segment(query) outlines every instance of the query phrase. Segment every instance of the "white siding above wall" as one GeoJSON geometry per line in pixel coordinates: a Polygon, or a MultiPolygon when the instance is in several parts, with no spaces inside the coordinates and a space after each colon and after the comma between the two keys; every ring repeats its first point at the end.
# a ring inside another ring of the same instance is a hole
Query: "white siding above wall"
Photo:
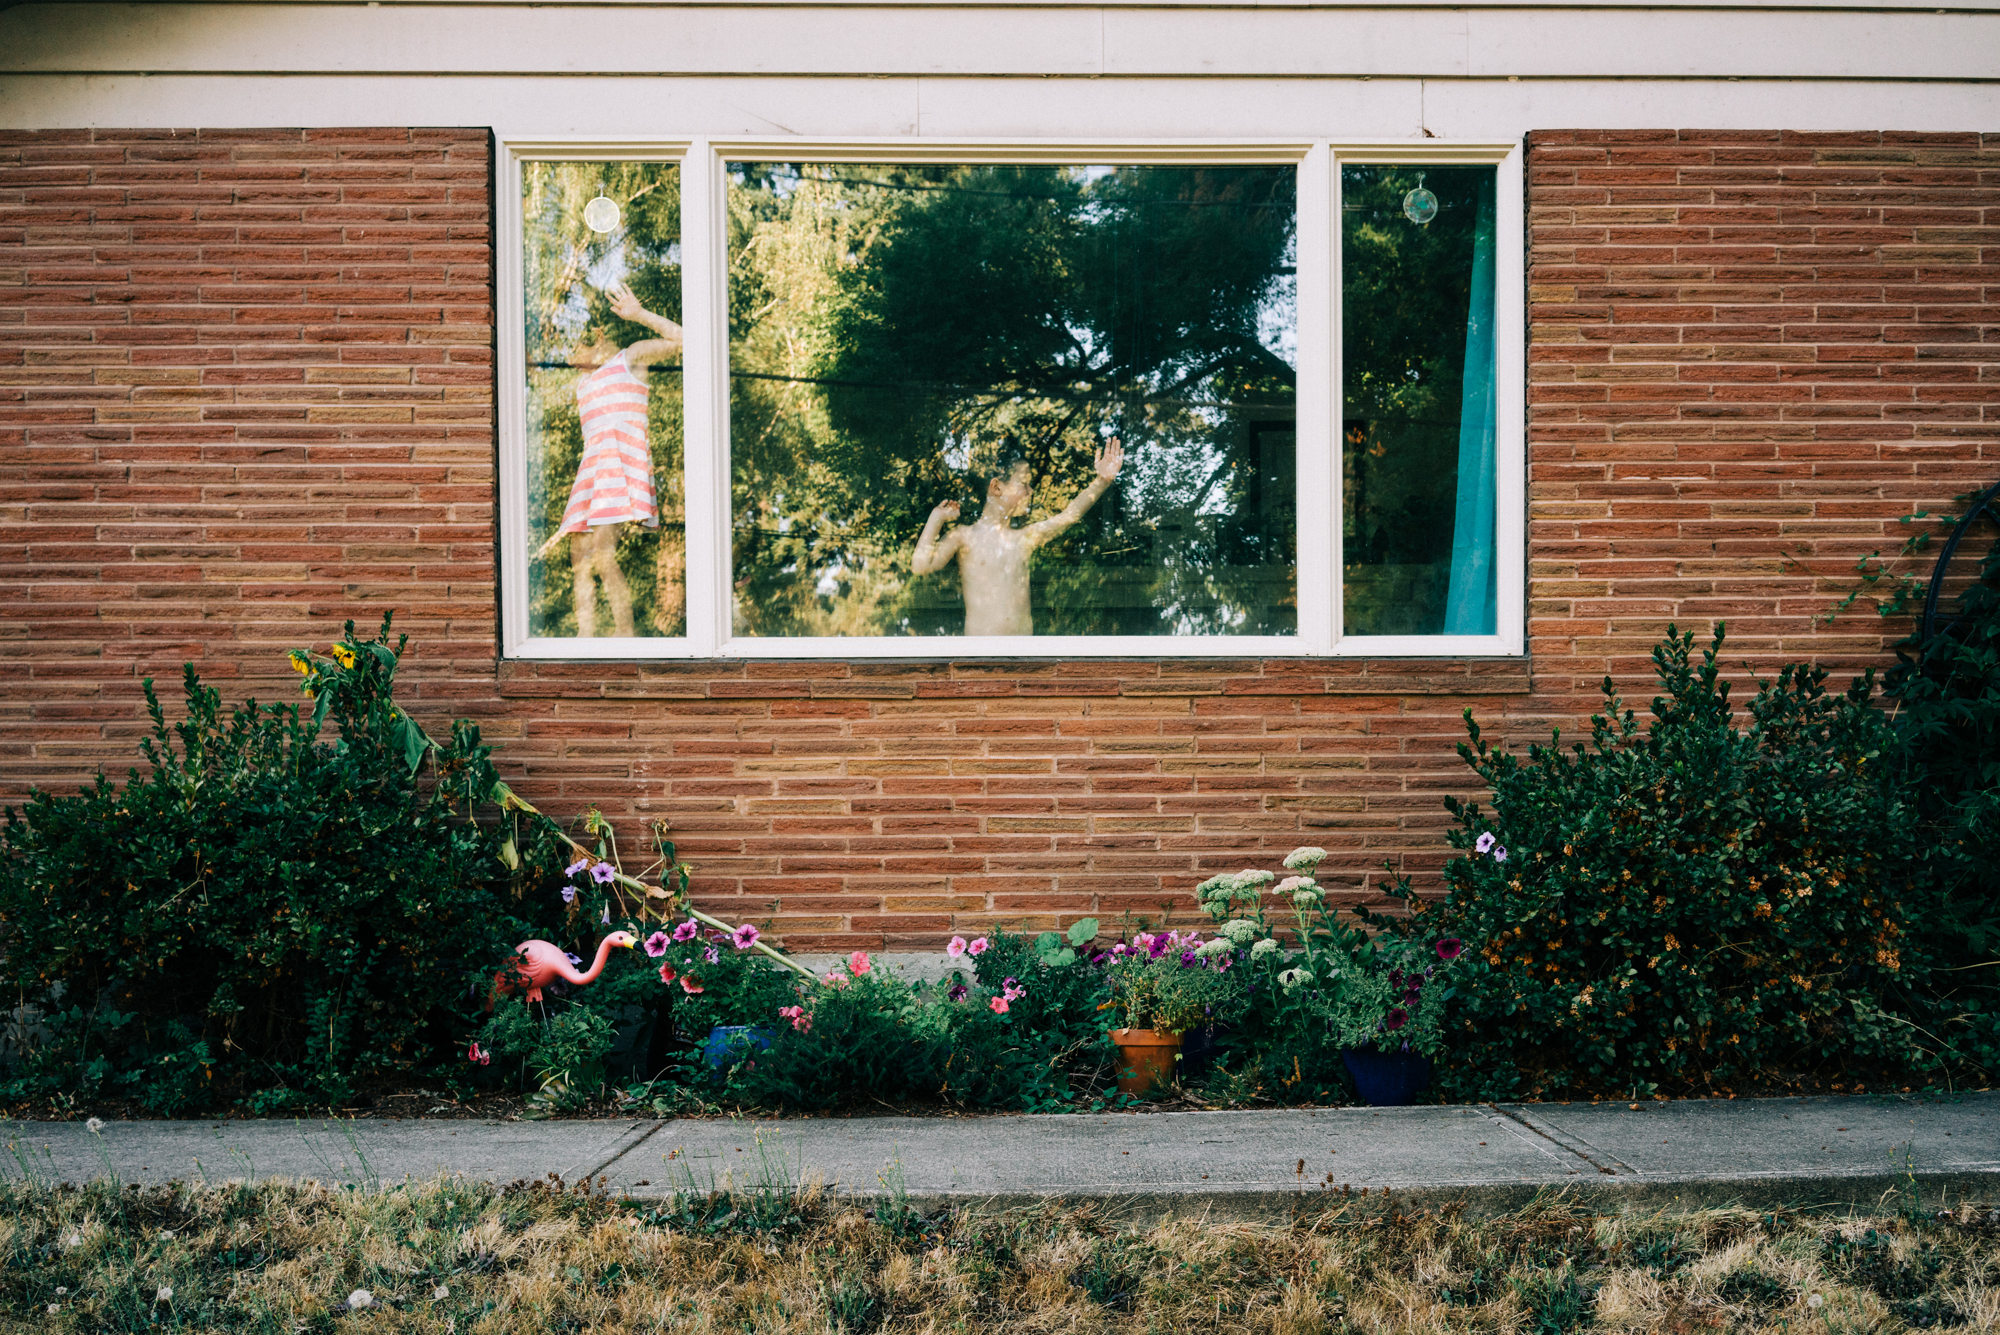
{"type": "Polygon", "coordinates": [[[19,128],[446,125],[494,126],[508,134],[561,136],[726,135],[1013,137],[1422,138],[1516,138],[1535,128],[1780,128],[1811,132],[1887,128],[1918,132],[1983,130],[2000,123],[2000,89],[1985,83],[1571,80],[1261,79],[670,78],[550,79],[525,76],[0,76],[0,124],[19,128]]]}
{"type": "Polygon", "coordinates": [[[0,69],[18,72],[555,74],[1242,76],[1641,78],[1981,79],[2000,75],[2000,13],[1985,11],[1853,11],[1838,7],[1673,9],[1593,7],[1122,8],[1117,6],[715,5],[580,6],[406,5],[24,5],[0,12],[0,69]]]}

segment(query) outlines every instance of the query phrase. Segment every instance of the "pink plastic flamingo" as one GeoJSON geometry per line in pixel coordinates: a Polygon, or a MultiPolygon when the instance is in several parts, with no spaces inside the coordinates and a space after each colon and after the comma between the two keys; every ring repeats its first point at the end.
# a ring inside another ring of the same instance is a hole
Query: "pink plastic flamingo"
{"type": "Polygon", "coordinates": [[[486,1009],[490,1011],[495,1000],[501,995],[524,989],[526,1002],[542,1001],[542,988],[559,977],[574,985],[583,985],[594,981],[602,971],[612,948],[633,948],[637,939],[626,931],[616,931],[606,936],[599,944],[594,962],[587,971],[579,972],[570,962],[567,953],[552,943],[537,939],[522,942],[516,947],[517,961],[494,975],[494,987],[487,1000],[486,1009]]]}

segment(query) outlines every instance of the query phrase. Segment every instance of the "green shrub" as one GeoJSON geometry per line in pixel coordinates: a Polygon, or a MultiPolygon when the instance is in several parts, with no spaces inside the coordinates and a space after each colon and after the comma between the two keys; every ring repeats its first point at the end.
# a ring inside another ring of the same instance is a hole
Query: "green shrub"
{"type": "Polygon", "coordinates": [[[389,645],[387,620],[372,642],[348,634],[327,660],[294,655],[316,693],[313,713],[251,701],[225,715],[219,693],[186,669],[186,720],[170,725],[149,680],[144,686],[153,731],[140,747],[149,766],[118,785],[103,777],[74,797],[36,792],[0,833],[0,962],[7,983],[53,1015],[52,1040],[0,1078],[0,1099],[132,1091],[161,1113],[199,1108],[252,1089],[272,1087],[315,1102],[346,1101],[365,1082],[418,1069],[444,1055],[469,1028],[481,981],[529,929],[496,873],[506,829],[467,823],[468,794],[489,792],[494,777],[476,728],[461,721],[436,752],[389,696],[404,644],[389,645]]]}
{"type": "Polygon", "coordinates": [[[883,1101],[935,1100],[943,1090],[945,1063],[950,1054],[947,1017],[941,1007],[926,1005],[917,989],[881,970],[871,970],[839,986],[820,987],[807,997],[808,1017],[796,1028],[775,1015],[767,1022],[778,1027],[772,1048],[733,1069],[730,1092],[745,1102],[761,1107],[821,1109],[883,1101]]]}
{"type": "Polygon", "coordinates": [[[1912,932],[1936,961],[1927,1030],[1951,1047],[1951,1056],[1993,1073],[2000,1072],[2000,887],[2000,729],[2000,543],[1981,561],[1979,578],[1961,594],[1950,630],[1925,646],[1915,635],[1898,645],[1899,662],[1885,678],[1885,693],[1895,702],[1896,770],[1917,829],[1917,892],[1912,901],[1912,932]]]}
{"type": "Polygon", "coordinates": [[[1489,749],[1467,710],[1473,745],[1459,749],[1493,794],[1493,814],[1448,800],[1461,825],[1450,841],[1467,853],[1446,865],[1448,899],[1430,934],[1462,936],[1473,953],[1461,975],[1454,1076],[1460,1094],[1500,1092],[1517,1080],[1533,1090],[1707,1090],[1793,1063],[1884,1058],[1884,1005],[1923,969],[1906,951],[1901,898],[1909,889],[1898,788],[1882,779],[1890,738],[1864,678],[1842,696],[1825,692],[1825,670],[1789,665],[1751,701],[1749,727],[1738,729],[1716,662],[1724,634],[1694,663],[1691,636],[1671,631],[1653,655],[1662,690],[1643,733],[1606,678],[1607,713],[1593,717],[1590,746],[1534,745],[1526,758],[1489,749]]]}

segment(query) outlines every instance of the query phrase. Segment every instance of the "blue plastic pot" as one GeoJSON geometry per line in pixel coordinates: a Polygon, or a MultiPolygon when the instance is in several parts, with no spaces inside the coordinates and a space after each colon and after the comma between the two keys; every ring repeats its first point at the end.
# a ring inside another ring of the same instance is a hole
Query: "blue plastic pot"
{"type": "Polygon", "coordinates": [[[1367,1105],[1381,1107],[1404,1106],[1413,1102],[1415,1095],[1428,1086],[1431,1072],[1430,1061],[1416,1052],[1401,1051],[1384,1053],[1373,1049],[1345,1049],[1342,1053],[1344,1064],[1352,1077],[1359,1095],[1367,1105]]]}
{"type": "Polygon", "coordinates": [[[701,1046],[704,1064],[712,1070],[719,1072],[744,1060],[754,1054],[770,1048],[774,1037],[772,1030],[759,1026],[718,1026],[713,1027],[701,1046]]]}

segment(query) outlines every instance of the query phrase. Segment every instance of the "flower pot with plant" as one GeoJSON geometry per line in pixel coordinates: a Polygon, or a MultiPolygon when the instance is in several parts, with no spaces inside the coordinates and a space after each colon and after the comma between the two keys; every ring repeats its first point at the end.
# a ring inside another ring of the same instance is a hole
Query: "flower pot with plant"
{"type": "Polygon", "coordinates": [[[1428,1085],[1431,1060],[1441,1050],[1444,1004],[1453,992],[1448,980],[1451,967],[1464,951],[1458,938],[1392,937],[1385,933],[1371,940],[1363,961],[1350,972],[1334,1010],[1333,1023],[1343,1049],[1343,1060],[1363,1101],[1373,1106],[1401,1106],[1409,1103],[1428,1085]]]}
{"type": "Polygon", "coordinates": [[[1173,1081],[1186,1031],[1227,1020],[1232,1017],[1238,989],[1214,960],[1199,953],[1203,944],[1197,932],[1137,933],[1132,942],[1114,945],[1107,960],[1107,977],[1111,987],[1110,1007],[1120,1024],[1108,1032],[1120,1053],[1118,1084],[1122,1092],[1136,1096],[1173,1081]]]}

